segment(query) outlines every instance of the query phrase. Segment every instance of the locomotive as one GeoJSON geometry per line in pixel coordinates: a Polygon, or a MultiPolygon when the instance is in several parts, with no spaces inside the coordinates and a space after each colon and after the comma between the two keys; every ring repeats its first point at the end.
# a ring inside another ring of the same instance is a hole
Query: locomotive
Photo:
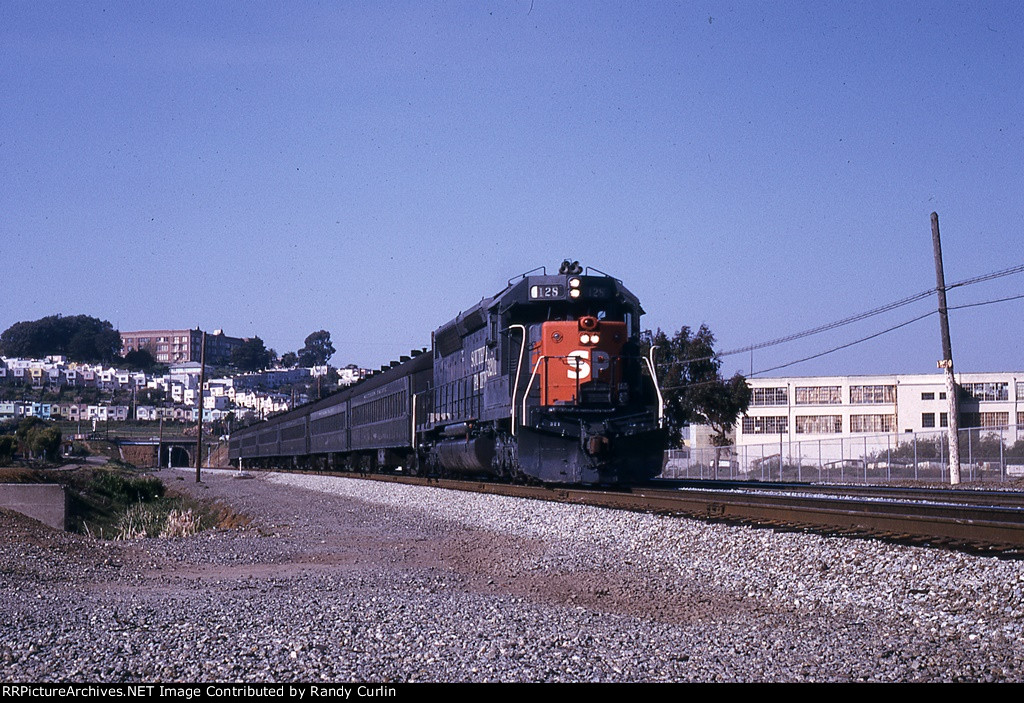
{"type": "Polygon", "coordinates": [[[413,351],[352,386],[262,422],[233,432],[228,443],[231,461],[245,467],[304,468],[328,470],[393,471],[432,476],[485,476],[508,481],[537,481],[556,484],[613,484],[643,481],[660,473],[666,437],[653,359],[640,353],[639,321],[643,311],[637,298],[617,278],[566,260],[554,276],[541,267],[510,280],[501,292],[478,303],[433,331],[431,347],[413,351]]]}

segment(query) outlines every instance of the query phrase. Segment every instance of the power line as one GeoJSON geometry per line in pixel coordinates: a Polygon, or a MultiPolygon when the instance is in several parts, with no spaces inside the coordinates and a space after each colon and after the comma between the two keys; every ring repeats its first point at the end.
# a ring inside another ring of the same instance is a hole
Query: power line
{"type": "Polygon", "coordinates": [[[982,275],[968,279],[946,286],[946,290],[982,282],[1018,273],[1024,272],[1024,263],[1010,268],[982,275]]]}
{"type": "MultiPolygon", "coordinates": [[[[847,343],[809,356],[772,367],[759,370],[750,374],[751,377],[788,367],[827,355],[884,335],[937,313],[934,309],[924,314],[883,330],[847,343]]],[[[1024,299],[1024,294],[1014,296],[949,307],[950,310],[969,308],[1015,300],[1024,299]]],[[[681,360],[673,363],[681,364],[698,361],[709,360],[715,357],[702,357],[698,358],[681,360]]],[[[672,386],[668,390],[688,386],[672,386]]],[[[692,384],[687,387],[692,387],[703,384],[692,384]]],[[[659,367],[667,364],[658,364],[659,367]]]]}
{"type": "MultiPolygon", "coordinates": [[[[769,341],[747,346],[710,356],[675,361],[670,363],[681,364],[711,360],[717,358],[761,349],[833,329],[902,307],[932,295],[936,289],[931,289],[877,308],[808,330],[769,341]]],[[[934,310],[907,321],[873,334],[810,356],[751,373],[750,377],[792,366],[830,354],[878,337],[906,326],[938,312],[934,310]]],[[[1024,264],[971,278],[946,286],[947,290],[953,288],[966,286],[1018,273],[1024,272],[1024,264]]],[[[963,309],[1016,300],[1024,298],[1020,295],[948,307],[949,310],[963,309]]],[[[670,390],[683,387],[693,387],[700,384],[692,384],[688,386],[674,386],[662,390],[670,390]]],[[[663,362],[656,365],[661,368],[671,365],[663,362]]]]}
{"type": "Polygon", "coordinates": [[[720,353],[720,356],[725,356],[748,352],[792,341],[833,329],[896,309],[928,297],[934,293],[934,289],[930,289],[901,300],[895,301],[886,305],[817,327],[776,339],[720,353]]]}
{"type": "Polygon", "coordinates": [[[751,376],[754,376],[798,364],[824,356],[847,348],[878,337],[906,326],[937,313],[938,312],[934,310],[894,326],[873,334],[813,355],[752,373],[751,376]]]}
{"type": "MultiPolygon", "coordinates": [[[[910,304],[926,298],[935,293],[936,289],[932,288],[882,306],[813,328],[768,341],[754,344],[720,353],[721,357],[753,351],[814,335],[863,320],[910,304]]],[[[1024,263],[1003,270],[992,272],[963,280],[946,286],[946,290],[970,285],[991,280],[1018,273],[1024,272],[1024,263]]],[[[952,306],[948,309],[958,309],[952,306]]]]}
{"type": "Polygon", "coordinates": [[[950,306],[946,309],[952,310],[975,307],[997,303],[1010,301],[1024,298],[1024,294],[1020,295],[1014,296],[1004,298],[973,303],[956,306],[950,306]]]}
{"type": "MultiPolygon", "coordinates": [[[[878,337],[906,326],[937,313],[938,311],[934,310],[917,317],[871,335],[861,338],[840,346],[800,359],[752,373],[750,376],[754,376],[794,365],[820,357],[878,337]]],[[[968,308],[981,306],[1015,300],[1024,299],[1024,294],[1020,295],[949,307],[949,310],[968,308]]],[[[1019,268],[1024,272],[1024,266],[1019,268]]]]}

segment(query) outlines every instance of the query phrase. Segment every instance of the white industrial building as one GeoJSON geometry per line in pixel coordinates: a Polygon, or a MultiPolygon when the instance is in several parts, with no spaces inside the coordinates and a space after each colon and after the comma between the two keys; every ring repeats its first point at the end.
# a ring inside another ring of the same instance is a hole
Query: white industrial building
{"type": "MultiPolygon", "coordinates": [[[[931,431],[948,426],[948,405],[944,376],[940,374],[910,374],[904,375],[852,376],[830,376],[747,379],[753,393],[749,409],[737,424],[737,444],[760,444],[766,441],[765,435],[791,435],[794,439],[902,432],[906,433],[931,431]]],[[[1000,428],[1024,423],[1024,372],[956,374],[960,390],[960,427],[1000,428]]]]}
{"type": "MultiPolygon", "coordinates": [[[[717,465],[719,473],[767,478],[778,475],[783,466],[787,477],[795,473],[801,478],[851,478],[847,474],[920,477],[926,472],[942,477],[948,458],[947,434],[949,405],[943,373],[857,376],[832,376],[757,378],[747,379],[753,395],[747,412],[737,420],[734,447],[716,453],[717,461],[707,459],[708,450],[696,448],[683,452],[687,474],[717,465]]],[[[960,460],[969,473],[997,470],[1003,475],[1024,470],[1007,456],[1009,448],[1024,437],[1024,372],[955,374],[959,389],[960,460]]]]}

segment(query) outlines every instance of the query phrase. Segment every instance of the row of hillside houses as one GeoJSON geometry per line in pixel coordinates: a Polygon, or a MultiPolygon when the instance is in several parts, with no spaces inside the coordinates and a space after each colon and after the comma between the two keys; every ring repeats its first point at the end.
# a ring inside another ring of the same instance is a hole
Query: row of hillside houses
{"type": "MultiPolygon", "coordinates": [[[[197,422],[198,408],[178,405],[163,407],[140,405],[134,408],[134,419],[131,407],[122,405],[102,405],[71,403],[48,403],[24,401],[0,401],[0,420],[18,420],[28,417],[36,417],[46,420],[57,420],[94,423],[126,421],[130,419],[145,421],[197,422]]],[[[227,419],[230,412],[236,420],[244,422],[260,418],[259,412],[248,408],[228,409],[204,408],[204,421],[210,422],[227,419]]]]}
{"type": "Polygon", "coordinates": [[[117,405],[116,406],[78,403],[55,403],[20,401],[10,401],[0,400],[0,420],[19,419],[26,417],[36,417],[47,420],[54,419],[61,419],[75,421],[126,421],[129,416],[129,406],[117,405]]]}
{"type": "Polygon", "coordinates": [[[188,363],[171,366],[168,373],[157,376],[138,371],[132,371],[95,364],[69,363],[65,357],[55,356],[40,360],[0,357],[0,384],[26,385],[35,388],[96,388],[106,391],[152,389],[160,388],[170,393],[173,387],[179,388],[178,393],[197,388],[200,371],[200,363],[188,363]]]}
{"type": "MultiPolygon", "coordinates": [[[[0,357],[0,382],[29,385],[34,388],[59,387],[96,388],[107,391],[152,389],[163,391],[170,403],[191,407],[198,405],[200,364],[192,362],[171,366],[167,374],[154,375],[89,365],[68,365],[63,357],[49,357],[43,360],[11,359],[0,357]]],[[[258,415],[264,416],[289,409],[292,404],[292,396],[258,390],[298,382],[310,376],[310,369],[287,369],[209,380],[204,383],[203,396],[203,408],[227,412],[236,406],[252,409],[258,415]]],[[[298,396],[296,402],[305,402],[306,396],[298,396]]]]}
{"type": "MultiPolygon", "coordinates": [[[[97,388],[101,390],[162,389],[177,402],[195,404],[194,395],[187,392],[198,389],[201,366],[197,361],[171,365],[168,372],[159,376],[98,365],[70,363],[63,356],[52,356],[41,360],[0,357],[0,384],[26,385],[35,388],[97,388]]],[[[300,383],[314,377],[334,376],[328,379],[347,386],[366,376],[368,370],[352,365],[339,369],[331,369],[327,366],[307,368],[273,369],[207,381],[204,390],[210,390],[217,396],[230,395],[233,389],[255,390],[260,389],[275,389],[285,385],[300,383]]]]}
{"type": "Polygon", "coordinates": [[[48,357],[43,360],[35,360],[0,357],[0,383],[6,383],[29,386],[36,389],[65,387],[78,388],[97,388],[101,390],[115,390],[134,387],[139,388],[145,387],[148,379],[144,373],[117,369],[100,365],[68,364],[63,357],[48,357]]]}
{"type": "MultiPolygon", "coordinates": [[[[130,391],[137,392],[148,389],[163,391],[166,401],[159,406],[133,403],[129,405],[0,401],[0,420],[27,417],[76,421],[170,420],[195,422],[200,396],[205,420],[219,420],[232,412],[238,420],[261,419],[285,411],[310,399],[304,394],[287,394],[271,390],[335,372],[327,367],[277,369],[205,381],[201,393],[199,388],[200,364],[193,362],[172,365],[166,374],[154,375],[94,365],[70,363],[63,357],[56,356],[38,360],[0,357],[0,384],[23,385],[38,389],[75,388],[95,388],[105,391],[130,391]]],[[[352,382],[365,375],[365,370],[351,365],[337,372],[340,380],[352,382]]]]}

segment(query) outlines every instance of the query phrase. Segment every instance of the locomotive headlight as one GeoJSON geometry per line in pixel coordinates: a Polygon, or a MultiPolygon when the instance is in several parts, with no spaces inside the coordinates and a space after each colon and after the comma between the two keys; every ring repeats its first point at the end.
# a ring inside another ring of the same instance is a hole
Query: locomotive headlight
{"type": "Polygon", "coordinates": [[[588,334],[581,334],[580,337],[580,343],[583,344],[589,344],[591,340],[591,336],[588,334]]]}
{"type": "Polygon", "coordinates": [[[580,297],[581,293],[580,289],[578,288],[570,288],[569,293],[570,297],[575,299],[576,298],[580,297]]]}
{"type": "Polygon", "coordinates": [[[594,334],[590,336],[590,342],[594,344],[598,344],[600,339],[598,334],[594,334]]]}
{"type": "Polygon", "coordinates": [[[570,288],[579,288],[581,284],[581,280],[577,278],[573,278],[569,280],[569,284],[570,288]]]}

